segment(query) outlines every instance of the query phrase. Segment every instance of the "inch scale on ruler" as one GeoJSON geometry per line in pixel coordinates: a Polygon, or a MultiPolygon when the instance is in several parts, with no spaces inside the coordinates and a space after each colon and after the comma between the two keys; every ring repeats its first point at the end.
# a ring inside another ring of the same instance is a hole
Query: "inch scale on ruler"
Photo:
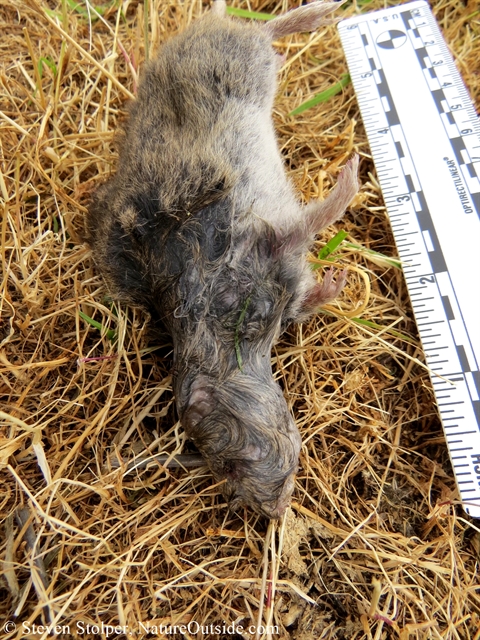
{"type": "Polygon", "coordinates": [[[449,451],[464,509],[469,515],[480,517],[480,305],[478,283],[480,272],[480,124],[465,87],[427,3],[421,0],[341,21],[339,30],[398,250],[403,263],[405,276],[432,381],[449,451]]]}

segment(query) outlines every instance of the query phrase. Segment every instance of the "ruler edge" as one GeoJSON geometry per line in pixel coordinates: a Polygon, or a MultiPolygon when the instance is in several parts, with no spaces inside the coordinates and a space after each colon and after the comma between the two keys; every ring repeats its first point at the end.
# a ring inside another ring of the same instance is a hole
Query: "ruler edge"
{"type": "MultiPolygon", "coordinates": [[[[454,56],[448,44],[429,3],[425,0],[414,0],[410,2],[404,2],[395,7],[388,7],[345,18],[337,23],[338,30],[354,90],[355,96],[362,120],[375,170],[377,173],[377,167],[367,129],[367,125],[363,122],[364,118],[361,107],[358,101],[358,96],[353,76],[350,70],[349,60],[347,57],[342,35],[353,24],[358,25],[372,20],[372,16],[377,15],[381,17],[419,8],[427,9],[441,37],[441,44],[453,63],[454,72],[458,77],[468,97],[473,114],[480,125],[480,116],[477,112],[476,106],[469,88],[466,84],[458,67],[454,56]]],[[[413,308],[410,290],[405,274],[402,267],[402,272],[410,304],[412,308],[412,313],[420,340],[420,345],[425,359],[425,363],[431,383],[437,414],[440,422],[447,451],[460,504],[466,515],[474,519],[480,519],[480,503],[469,503],[468,499],[463,499],[454,465],[445,427],[438,403],[437,393],[433,384],[433,380],[443,376],[431,370],[426,359],[426,355],[415,312],[413,308]],[[474,514],[468,512],[467,507],[479,512],[474,514]]],[[[379,177],[379,183],[385,205],[385,210],[398,254],[398,243],[392,227],[392,223],[379,177]]],[[[477,421],[477,425],[480,433],[480,425],[477,421]]],[[[466,372],[462,370],[464,377],[466,372]]],[[[436,275],[434,270],[431,274],[436,275]]],[[[476,360],[477,355],[473,352],[476,360]]],[[[476,479],[475,474],[472,479],[476,479]]],[[[470,394],[471,403],[473,402],[470,394]]]]}
{"type": "Polygon", "coordinates": [[[376,10],[348,17],[341,20],[336,24],[339,31],[342,25],[355,24],[369,20],[369,16],[376,14],[385,14],[396,13],[404,7],[408,6],[413,9],[420,7],[427,7],[431,13],[431,8],[427,0],[412,0],[412,2],[404,2],[396,6],[376,10]]]}

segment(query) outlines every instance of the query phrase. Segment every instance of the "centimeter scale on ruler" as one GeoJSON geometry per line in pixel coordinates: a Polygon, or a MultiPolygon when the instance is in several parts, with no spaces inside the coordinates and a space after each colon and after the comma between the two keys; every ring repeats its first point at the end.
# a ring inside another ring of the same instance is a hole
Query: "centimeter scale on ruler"
{"type": "Polygon", "coordinates": [[[421,0],[344,20],[339,25],[339,30],[390,220],[433,384],[458,488],[465,511],[475,517],[480,517],[480,304],[477,284],[480,273],[480,124],[463,82],[427,3],[421,0]]]}

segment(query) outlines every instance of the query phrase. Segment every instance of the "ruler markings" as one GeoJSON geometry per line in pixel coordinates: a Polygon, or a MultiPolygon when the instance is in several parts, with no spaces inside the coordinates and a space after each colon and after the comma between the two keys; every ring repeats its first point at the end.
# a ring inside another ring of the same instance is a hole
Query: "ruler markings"
{"type": "Polygon", "coordinates": [[[480,518],[480,507],[475,501],[480,500],[480,375],[478,364],[480,349],[480,333],[477,326],[480,307],[476,296],[471,295],[464,267],[465,257],[478,262],[478,239],[480,212],[480,125],[467,92],[446,45],[426,2],[422,0],[345,20],[340,24],[339,29],[383,193],[401,259],[417,255],[417,262],[404,261],[404,272],[410,296],[419,296],[412,304],[432,375],[432,381],[438,401],[444,397],[452,401],[438,404],[444,429],[468,428],[451,433],[447,440],[454,469],[467,467],[472,480],[457,482],[460,494],[472,493],[464,503],[466,512],[480,518]],[[461,465],[453,463],[459,457],[467,461],[461,465]],[[452,455],[461,451],[471,452],[465,456],[452,455]],[[437,360],[440,350],[446,359],[437,360]],[[471,490],[459,485],[474,484],[471,490]],[[455,404],[460,410],[444,408],[455,404]],[[410,247],[418,248],[414,255],[410,247]]]}

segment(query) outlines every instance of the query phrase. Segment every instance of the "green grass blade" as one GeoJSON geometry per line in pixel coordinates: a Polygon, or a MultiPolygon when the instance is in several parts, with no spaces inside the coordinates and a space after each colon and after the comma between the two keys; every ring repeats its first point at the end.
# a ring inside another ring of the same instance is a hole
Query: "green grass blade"
{"type": "Polygon", "coordinates": [[[242,309],[238,320],[236,326],[235,331],[235,335],[234,339],[236,356],[239,369],[243,372],[243,362],[241,354],[240,346],[239,333],[241,325],[242,324],[246,314],[246,312],[251,301],[251,296],[249,296],[245,302],[242,309]]]}
{"type": "Polygon", "coordinates": [[[88,12],[87,11],[80,2],[76,2],[75,0],[66,0],[68,5],[73,11],[86,14],[88,12]]]}
{"type": "Polygon", "coordinates": [[[102,324],[95,320],[91,318],[86,314],[79,310],[78,312],[80,317],[90,325],[104,333],[109,340],[114,341],[116,338],[116,332],[111,329],[105,330],[102,324]]]}
{"type": "Polygon", "coordinates": [[[62,15],[60,12],[49,9],[45,7],[43,7],[43,9],[48,16],[52,18],[55,18],[61,20],[62,16],[62,15]]]}
{"type": "MultiPolygon", "coordinates": [[[[385,327],[376,323],[362,318],[357,318],[355,317],[350,319],[356,323],[367,327],[382,331],[386,329],[385,327]]],[[[385,333],[389,333],[394,336],[413,344],[417,344],[415,340],[408,336],[392,328],[393,329],[387,329],[385,333]]]]}
{"type": "Polygon", "coordinates": [[[270,14],[246,10],[232,7],[227,7],[227,14],[237,17],[257,20],[261,20],[265,21],[274,19],[276,16],[270,14]]]}
{"type": "MultiPolygon", "coordinates": [[[[405,334],[402,333],[392,328],[388,328],[374,322],[362,318],[354,317],[349,319],[355,323],[373,329],[384,332],[398,338],[403,340],[411,344],[418,346],[418,341],[405,334]]],[[[318,312],[326,315],[332,317],[339,317],[333,312],[320,308],[318,312]]]]}
{"type": "Polygon", "coordinates": [[[397,259],[372,250],[365,247],[361,245],[354,243],[347,242],[344,246],[358,250],[362,253],[364,253],[373,260],[375,261],[375,259],[383,264],[387,264],[388,266],[392,266],[399,269],[402,269],[402,265],[401,261],[397,259]]]}
{"type": "Polygon", "coordinates": [[[71,10],[79,14],[83,18],[90,21],[94,22],[99,19],[99,16],[103,16],[109,8],[116,4],[117,0],[113,0],[109,3],[104,4],[99,6],[94,6],[90,5],[89,9],[84,7],[82,3],[75,0],[66,0],[67,3],[71,10]]]}
{"type": "Polygon", "coordinates": [[[348,235],[347,231],[341,230],[321,249],[318,255],[318,259],[323,260],[327,259],[328,256],[334,251],[335,251],[342,242],[348,235]]]}
{"type": "Polygon", "coordinates": [[[316,95],[311,99],[303,103],[287,115],[289,116],[295,116],[307,110],[308,109],[328,100],[339,93],[350,83],[351,79],[349,74],[346,74],[341,77],[339,81],[329,88],[322,92],[316,95]]]}
{"type": "Polygon", "coordinates": [[[43,57],[39,58],[38,63],[38,69],[40,77],[43,77],[43,66],[46,65],[52,72],[55,78],[57,74],[57,68],[55,64],[52,59],[48,56],[49,57],[43,57]]]}

